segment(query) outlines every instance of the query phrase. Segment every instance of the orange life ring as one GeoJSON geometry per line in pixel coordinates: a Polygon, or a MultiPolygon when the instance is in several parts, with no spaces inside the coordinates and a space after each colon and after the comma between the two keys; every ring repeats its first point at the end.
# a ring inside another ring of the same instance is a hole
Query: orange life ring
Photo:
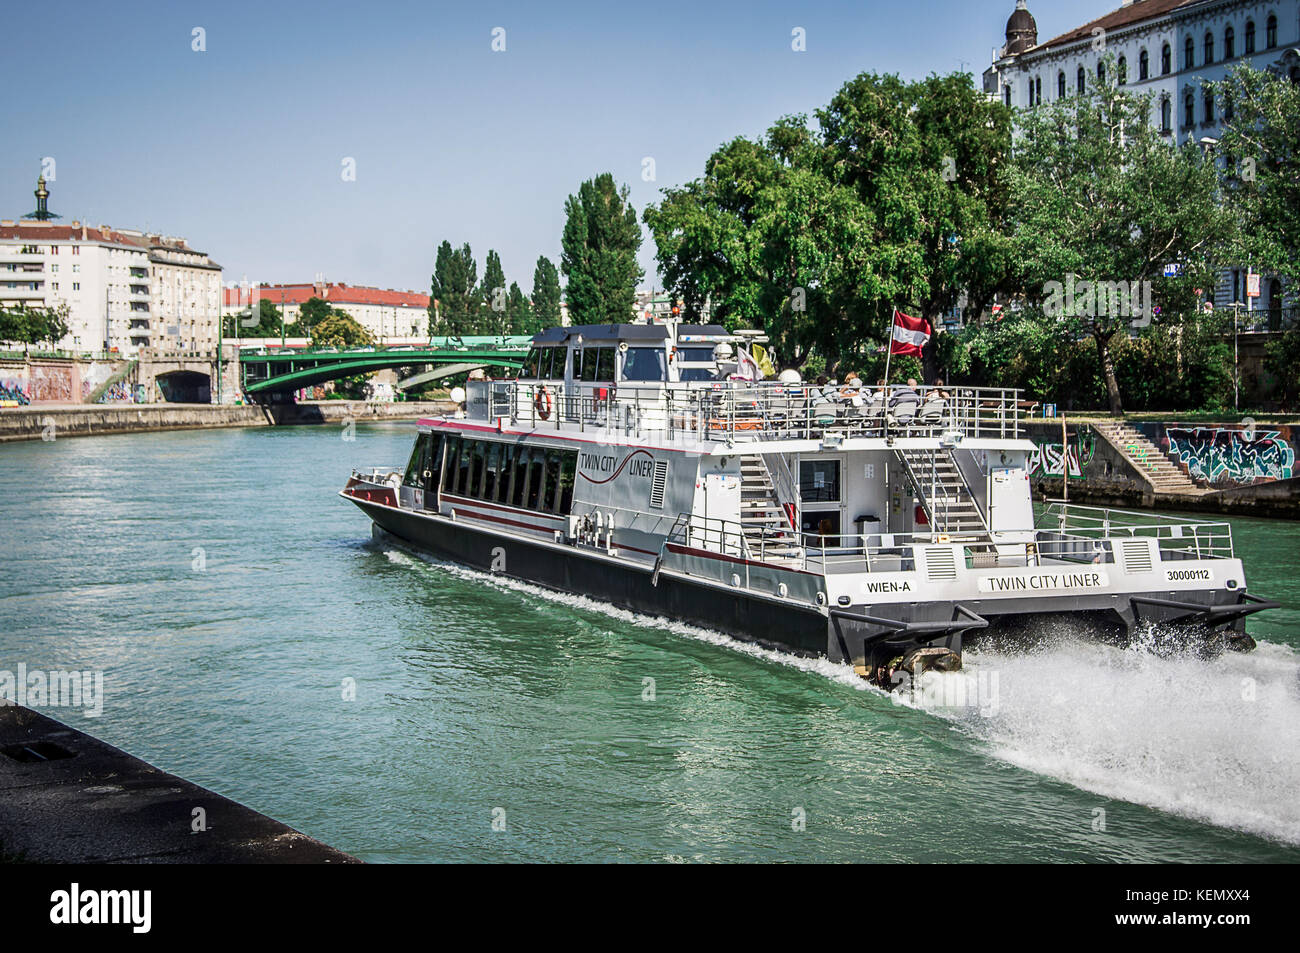
{"type": "Polygon", "coordinates": [[[543,386],[536,393],[534,401],[534,407],[539,417],[543,420],[548,420],[552,412],[553,404],[551,395],[547,387],[543,386]]]}

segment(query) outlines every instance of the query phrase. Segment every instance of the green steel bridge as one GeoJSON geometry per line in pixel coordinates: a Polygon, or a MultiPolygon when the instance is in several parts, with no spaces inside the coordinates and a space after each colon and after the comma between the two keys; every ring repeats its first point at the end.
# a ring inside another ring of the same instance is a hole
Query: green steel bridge
{"type": "Polygon", "coordinates": [[[315,384],[390,368],[428,368],[399,382],[398,387],[404,389],[444,377],[490,366],[516,369],[521,367],[531,341],[529,336],[465,336],[461,337],[435,337],[426,345],[415,347],[373,348],[292,348],[271,346],[242,349],[239,357],[241,381],[244,392],[252,395],[295,390],[315,384]]]}

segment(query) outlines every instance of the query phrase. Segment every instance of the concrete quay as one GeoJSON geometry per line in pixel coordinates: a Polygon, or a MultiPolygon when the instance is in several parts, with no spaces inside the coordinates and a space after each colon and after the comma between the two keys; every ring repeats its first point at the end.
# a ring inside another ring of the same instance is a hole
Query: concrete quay
{"type": "Polygon", "coordinates": [[[25,707],[6,704],[0,707],[0,863],[157,863],[190,864],[243,863],[353,864],[361,861],[238,803],[153,766],[102,741],[25,707]]]}

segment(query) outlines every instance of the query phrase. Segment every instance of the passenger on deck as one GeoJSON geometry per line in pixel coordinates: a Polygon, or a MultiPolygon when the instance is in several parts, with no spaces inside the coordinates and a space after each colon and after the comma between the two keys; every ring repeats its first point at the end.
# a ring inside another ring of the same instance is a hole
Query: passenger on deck
{"type": "Polygon", "coordinates": [[[916,379],[908,378],[906,385],[898,385],[893,388],[889,403],[890,408],[892,409],[903,403],[920,403],[920,395],[917,389],[918,383],[916,379]]]}

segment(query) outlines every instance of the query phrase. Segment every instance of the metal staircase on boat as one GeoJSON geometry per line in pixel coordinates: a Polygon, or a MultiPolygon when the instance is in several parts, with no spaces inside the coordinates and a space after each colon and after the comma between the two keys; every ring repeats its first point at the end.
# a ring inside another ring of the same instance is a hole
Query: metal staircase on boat
{"type": "Polygon", "coordinates": [[[748,548],[753,557],[763,559],[791,557],[799,553],[799,541],[786,510],[781,504],[768,468],[761,455],[746,455],[741,458],[741,488],[740,521],[748,548]]]}
{"type": "Polygon", "coordinates": [[[934,532],[967,536],[971,535],[988,536],[989,529],[985,518],[949,450],[945,449],[897,449],[895,453],[911,479],[934,532]]]}

